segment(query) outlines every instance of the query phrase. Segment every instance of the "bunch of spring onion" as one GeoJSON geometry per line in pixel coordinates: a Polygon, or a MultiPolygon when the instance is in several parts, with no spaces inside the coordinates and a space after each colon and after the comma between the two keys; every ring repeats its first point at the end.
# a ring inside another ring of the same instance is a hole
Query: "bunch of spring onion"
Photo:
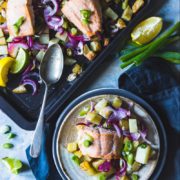
{"type": "Polygon", "coordinates": [[[180,52],[175,52],[163,51],[163,48],[167,45],[172,43],[180,39],[180,35],[176,35],[172,36],[173,34],[174,33],[179,31],[180,29],[180,22],[177,22],[176,24],[165,32],[163,33],[153,41],[148,44],[139,46],[131,43],[131,47],[128,48],[122,51],[123,55],[119,58],[122,62],[121,67],[122,69],[127,67],[130,65],[139,65],[144,61],[150,57],[159,57],[163,59],[172,63],[180,64],[180,52]]]}

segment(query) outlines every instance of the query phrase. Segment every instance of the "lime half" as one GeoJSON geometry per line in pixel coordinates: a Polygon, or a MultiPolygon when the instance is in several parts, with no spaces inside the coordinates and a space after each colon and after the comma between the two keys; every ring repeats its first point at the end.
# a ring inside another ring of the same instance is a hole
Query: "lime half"
{"type": "Polygon", "coordinates": [[[21,48],[20,48],[17,55],[16,59],[12,65],[11,68],[10,72],[14,74],[16,74],[22,72],[25,68],[29,62],[29,55],[26,50],[25,50],[21,48]]]}
{"type": "Polygon", "coordinates": [[[18,174],[20,170],[21,170],[23,165],[21,161],[13,158],[6,157],[2,159],[1,159],[3,164],[13,173],[16,174],[18,174]]]}
{"type": "Polygon", "coordinates": [[[138,44],[145,44],[149,42],[155,38],[160,32],[162,28],[163,24],[162,18],[158,17],[151,17],[143,21],[135,27],[131,34],[132,40],[132,41],[137,43],[138,44]]]}

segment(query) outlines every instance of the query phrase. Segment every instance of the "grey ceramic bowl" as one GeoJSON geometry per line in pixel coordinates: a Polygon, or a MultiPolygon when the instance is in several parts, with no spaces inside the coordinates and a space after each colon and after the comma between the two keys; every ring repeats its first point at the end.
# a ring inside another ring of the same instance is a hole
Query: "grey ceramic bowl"
{"type": "MultiPolygon", "coordinates": [[[[89,176],[76,165],[72,162],[71,158],[72,154],[69,153],[66,149],[67,144],[76,140],[77,138],[77,131],[75,126],[78,122],[77,117],[80,110],[84,105],[89,104],[90,101],[98,101],[103,98],[107,99],[111,99],[115,96],[119,96],[124,101],[133,103],[133,110],[135,114],[139,119],[145,123],[149,130],[147,138],[154,144],[155,144],[158,149],[158,154],[156,159],[152,160],[138,172],[141,180],[144,180],[152,178],[159,161],[163,161],[160,156],[162,152],[161,153],[162,145],[160,135],[156,124],[155,123],[154,115],[156,115],[156,119],[160,121],[158,117],[154,111],[150,113],[144,105],[137,100],[138,98],[132,94],[122,90],[108,89],[102,89],[98,90],[92,91],[83,95],[71,103],[65,110],[60,117],[58,122],[56,128],[53,141],[53,154],[56,166],[61,176],[65,179],[80,180],[85,178],[88,180],[94,180],[98,177],[89,176]],[[130,95],[133,96],[134,97],[130,97],[130,95]]],[[[115,177],[110,178],[115,180],[115,177]]],[[[148,106],[148,110],[149,108],[151,106],[148,106]]],[[[163,137],[165,137],[165,133],[164,135],[163,137]]]]}

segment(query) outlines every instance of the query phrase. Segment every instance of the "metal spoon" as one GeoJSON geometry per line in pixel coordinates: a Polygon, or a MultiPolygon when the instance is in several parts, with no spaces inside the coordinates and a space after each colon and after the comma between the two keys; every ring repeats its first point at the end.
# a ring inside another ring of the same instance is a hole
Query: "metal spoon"
{"type": "Polygon", "coordinates": [[[39,117],[34,134],[33,140],[30,147],[30,153],[31,157],[36,158],[38,157],[40,153],[43,135],[44,125],[44,111],[47,97],[48,87],[53,84],[59,81],[60,78],[62,74],[64,65],[64,60],[63,53],[61,47],[57,44],[55,44],[51,46],[50,47],[46,52],[40,66],[40,77],[44,83],[45,85],[45,91],[42,105],[39,117]]]}

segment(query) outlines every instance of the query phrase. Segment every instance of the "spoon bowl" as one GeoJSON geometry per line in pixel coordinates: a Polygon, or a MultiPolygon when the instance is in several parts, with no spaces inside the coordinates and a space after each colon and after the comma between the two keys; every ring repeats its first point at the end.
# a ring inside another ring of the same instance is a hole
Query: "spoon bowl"
{"type": "Polygon", "coordinates": [[[44,111],[47,97],[48,87],[53,84],[57,83],[60,79],[63,72],[64,63],[64,59],[63,54],[61,47],[57,44],[55,44],[51,46],[50,47],[46,52],[42,61],[40,65],[40,78],[41,78],[45,85],[45,91],[42,105],[39,117],[34,134],[32,143],[30,147],[30,153],[31,157],[36,158],[39,156],[41,148],[43,135],[44,131],[44,111]]]}

